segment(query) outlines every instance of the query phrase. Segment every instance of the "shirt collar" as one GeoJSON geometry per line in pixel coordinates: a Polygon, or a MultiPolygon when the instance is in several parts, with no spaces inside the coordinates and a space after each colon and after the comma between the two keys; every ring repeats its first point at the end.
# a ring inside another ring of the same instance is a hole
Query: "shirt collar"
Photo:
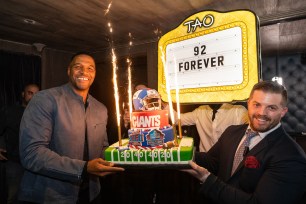
{"type": "MultiPolygon", "coordinates": [[[[223,110],[227,109],[228,104],[227,103],[223,103],[218,109],[217,111],[220,112],[218,113],[225,111],[223,110]]],[[[210,106],[209,108],[212,110],[213,110],[210,106]]]]}
{"type": "MultiPolygon", "coordinates": [[[[265,137],[276,129],[280,127],[281,125],[280,121],[277,125],[268,131],[266,132],[258,132],[258,134],[261,139],[265,138],[265,137]]],[[[247,129],[251,129],[250,124],[247,129]]]]}
{"type": "MultiPolygon", "coordinates": [[[[64,87],[67,91],[75,97],[82,101],[82,103],[84,103],[83,100],[82,96],[79,95],[74,92],[71,84],[69,82],[65,84],[64,87]]],[[[89,104],[91,100],[90,98],[91,98],[89,93],[88,92],[86,99],[86,103],[89,104]]]]}

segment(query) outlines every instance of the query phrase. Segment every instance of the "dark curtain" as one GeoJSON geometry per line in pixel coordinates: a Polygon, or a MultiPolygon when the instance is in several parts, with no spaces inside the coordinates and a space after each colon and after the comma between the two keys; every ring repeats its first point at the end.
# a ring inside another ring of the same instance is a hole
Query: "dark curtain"
{"type": "Polygon", "coordinates": [[[16,53],[11,53],[0,51],[0,68],[1,72],[0,89],[0,108],[5,106],[14,104],[20,102],[21,98],[21,93],[23,90],[24,86],[30,83],[34,83],[40,86],[41,82],[41,59],[39,56],[27,55],[16,53]]]}
{"type": "MultiPolygon", "coordinates": [[[[41,58],[38,56],[32,56],[21,54],[15,53],[11,53],[0,51],[0,68],[1,72],[0,89],[0,109],[6,106],[9,106],[21,102],[21,93],[25,85],[32,83],[37,84],[40,88],[41,82],[41,58]]],[[[1,161],[0,164],[0,203],[6,203],[6,198],[5,175],[5,162],[1,161]]]]}

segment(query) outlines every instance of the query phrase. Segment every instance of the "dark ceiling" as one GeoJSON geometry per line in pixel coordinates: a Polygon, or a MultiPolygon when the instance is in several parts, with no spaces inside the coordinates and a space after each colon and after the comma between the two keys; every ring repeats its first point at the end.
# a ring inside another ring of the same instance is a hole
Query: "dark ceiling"
{"type": "Polygon", "coordinates": [[[45,44],[47,47],[61,50],[72,51],[86,50],[89,51],[99,51],[107,49],[110,44],[110,38],[113,42],[114,46],[127,46],[130,40],[134,45],[158,41],[159,37],[177,26],[187,17],[200,11],[207,10],[227,11],[239,9],[248,9],[254,11],[258,16],[260,20],[260,26],[261,46],[263,54],[278,53],[305,52],[306,48],[306,0],[112,0],[1,0],[0,5],[0,39],[28,44],[39,43],[45,44]],[[108,24],[110,21],[113,31],[110,35],[108,24]]]}

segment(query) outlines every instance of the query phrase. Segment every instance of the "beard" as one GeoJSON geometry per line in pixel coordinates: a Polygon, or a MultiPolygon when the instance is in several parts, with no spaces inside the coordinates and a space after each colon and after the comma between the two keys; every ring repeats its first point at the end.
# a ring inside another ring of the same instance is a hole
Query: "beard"
{"type": "Polygon", "coordinates": [[[274,118],[272,118],[266,115],[262,115],[256,114],[257,115],[252,115],[250,118],[250,125],[253,130],[259,132],[266,132],[270,130],[276,126],[280,121],[280,117],[274,118]]]}

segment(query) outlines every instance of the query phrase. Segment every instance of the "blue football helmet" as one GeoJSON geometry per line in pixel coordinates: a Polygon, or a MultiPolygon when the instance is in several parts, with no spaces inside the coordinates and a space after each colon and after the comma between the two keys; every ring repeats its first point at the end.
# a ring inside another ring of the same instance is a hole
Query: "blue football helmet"
{"type": "Polygon", "coordinates": [[[135,110],[157,110],[161,110],[161,99],[159,94],[156,90],[152,89],[141,89],[143,90],[138,90],[133,96],[133,103],[135,110]]]}

